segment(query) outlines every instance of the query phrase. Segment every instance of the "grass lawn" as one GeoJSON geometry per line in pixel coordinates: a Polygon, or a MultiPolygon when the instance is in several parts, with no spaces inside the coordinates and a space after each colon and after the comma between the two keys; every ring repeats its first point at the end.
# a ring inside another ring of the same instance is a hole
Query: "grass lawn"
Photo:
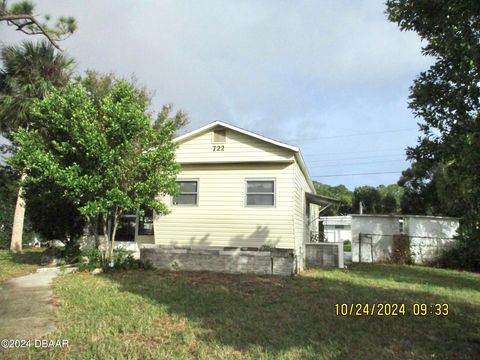
{"type": "Polygon", "coordinates": [[[10,254],[8,250],[4,250],[0,249],[0,283],[14,277],[25,275],[29,273],[34,272],[40,265],[40,260],[44,249],[24,249],[24,254],[10,254]]]}
{"type": "Polygon", "coordinates": [[[385,265],[356,265],[347,270],[309,270],[297,278],[152,271],[134,271],[94,276],[87,274],[68,274],[57,279],[55,289],[58,299],[58,332],[48,339],[69,339],[69,348],[50,350],[33,350],[6,354],[25,358],[112,359],[344,359],[478,359],[480,352],[480,274],[426,268],[385,265]],[[335,316],[335,303],[405,303],[407,314],[403,316],[335,316]],[[412,316],[411,309],[412,303],[449,303],[449,316],[412,316]]]}

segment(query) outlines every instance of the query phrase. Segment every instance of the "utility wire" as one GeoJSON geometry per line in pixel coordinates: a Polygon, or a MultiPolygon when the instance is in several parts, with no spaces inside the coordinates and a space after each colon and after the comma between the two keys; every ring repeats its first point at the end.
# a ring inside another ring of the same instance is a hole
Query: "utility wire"
{"type": "Polygon", "coordinates": [[[409,128],[407,129],[398,129],[390,130],[376,131],[361,133],[350,134],[338,135],[321,137],[309,138],[294,138],[286,140],[285,139],[286,142],[297,141],[311,141],[316,140],[333,139],[349,137],[364,136],[389,133],[394,133],[418,130],[419,129],[409,128]]]}
{"type": "Polygon", "coordinates": [[[305,156],[327,155],[346,155],[364,153],[375,153],[379,152],[384,153],[386,152],[391,154],[394,149],[396,154],[399,150],[406,150],[404,149],[403,149],[381,148],[381,149],[353,151],[347,152],[333,152],[327,153],[321,150],[315,153],[301,153],[305,156]]]}
{"type": "Polygon", "coordinates": [[[404,161],[404,159],[398,160],[400,159],[395,159],[397,160],[386,160],[367,162],[345,163],[339,164],[321,164],[312,166],[309,168],[314,168],[333,167],[338,166],[338,167],[342,166],[357,165],[364,165],[381,163],[392,162],[397,162],[404,161]]]}
{"type": "Polygon", "coordinates": [[[393,155],[383,155],[375,156],[359,157],[355,157],[337,158],[323,159],[319,159],[308,161],[306,162],[310,164],[321,162],[327,162],[345,160],[352,160],[363,159],[382,158],[389,158],[401,156],[405,156],[405,154],[399,154],[393,155]]]}
{"type": "Polygon", "coordinates": [[[337,174],[321,175],[311,176],[315,178],[333,177],[352,176],[370,175],[385,174],[399,174],[404,170],[399,170],[399,171],[379,172],[360,173],[342,174],[337,174]]]}

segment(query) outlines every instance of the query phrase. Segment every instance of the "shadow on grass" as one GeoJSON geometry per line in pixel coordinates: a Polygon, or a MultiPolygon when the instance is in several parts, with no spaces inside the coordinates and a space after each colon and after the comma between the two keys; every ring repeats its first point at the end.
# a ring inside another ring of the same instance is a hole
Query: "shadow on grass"
{"type": "Polygon", "coordinates": [[[11,254],[8,250],[4,250],[0,251],[0,261],[9,261],[18,264],[36,265],[40,265],[42,256],[44,249],[37,248],[35,249],[24,249],[24,253],[15,254],[11,254]]]}
{"type": "Polygon", "coordinates": [[[463,290],[468,289],[480,291],[480,274],[434,268],[425,266],[404,266],[385,264],[353,264],[352,268],[357,276],[373,279],[388,280],[405,283],[437,286],[446,288],[463,290]]]}
{"type": "MultiPolygon", "coordinates": [[[[120,284],[120,290],[132,293],[166,307],[170,314],[187,318],[203,330],[198,335],[200,342],[206,346],[218,345],[229,346],[252,357],[252,349],[261,349],[260,354],[276,357],[280,356],[316,359],[341,359],[345,358],[368,359],[432,359],[474,359],[480,352],[480,304],[449,301],[423,291],[391,290],[351,283],[345,280],[328,279],[320,277],[304,277],[292,278],[206,273],[173,273],[158,271],[132,271],[102,275],[120,284]],[[376,316],[335,316],[336,303],[405,303],[407,315],[398,317],[376,316]],[[411,309],[413,303],[441,303],[450,302],[450,315],[442,317],[433,315],[423,316],[412,316],[411,309]]],[[[359,272],[371,275],[366,268],[359,272]]],[[[407,271],[406,278],[415,276],[407,271]]]]}

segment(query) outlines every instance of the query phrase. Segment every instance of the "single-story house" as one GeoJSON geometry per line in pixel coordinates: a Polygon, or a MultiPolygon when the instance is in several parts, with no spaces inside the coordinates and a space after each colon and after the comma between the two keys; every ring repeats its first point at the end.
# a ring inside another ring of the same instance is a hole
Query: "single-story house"
{"type": "Polygon", "coordinates": [[[220,121],[216,121],[174,139],[177,144],[176,160],[182,166],[177,178],[181,193],[174,197],[167,196],[161,199],[169,206],[170,213],[164,216],[148,214],[142,218],[132,215],[123,218],[118,231],[118,246],[134,251],[140,248],[141,258],[152,262],[155,266],[163,268],[193,270],[207,270],[227,272],[250,272],[264,274],[289,274],[301,271],[305,268],[305,243],[309,241],[311,232],[317,231],[319,211],[321,207],[331,204],[332,200],[317,195],[299,148],[220,121]]]}

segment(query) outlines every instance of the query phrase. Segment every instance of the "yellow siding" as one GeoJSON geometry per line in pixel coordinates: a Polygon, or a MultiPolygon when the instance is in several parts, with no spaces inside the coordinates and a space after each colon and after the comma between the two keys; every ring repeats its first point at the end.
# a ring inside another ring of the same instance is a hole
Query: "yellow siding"
{"type": "MultiPolygon", "coordinates": [[[[292,187],[293,183],[294,163],[247,163],[243,164],[210,164],[184,165],[177,179],[198,179],[198,206],[174,206],[170,205],[171,213],[167,215],[156,218],[154,223],[155,243],[165,245],[188,246],[214,246],[257,247],[268,245],[280,248],[294,248],[294,236],[292,210],[293,206],[292,187]],[[252,178],[274,179],[276,183],[276,202],[274,207],[254,207],[245,205],[246,187],[246,180],[252,178]]],[[[164,198],[166,204],[171,204],[171,198],[164,198]]]]}
{"type": "Polygon", "coordinates": [[[294,232],[295,244],[295,250],[297,257],[299,271],[302,271],[304,267],[304,244],[309,235],[308,232],[308,226],[306,216],[306,205],[305,192],[309,192],[310,189],[305,177],[297,163],[295,163],[293,167],[293,176],[294,182],[293,201],[294,205],[293,212],[294,232]]]}
{"type": "Polygon", "coordinates": [[[212,144],[212,131],[208,131],[193,138],[180,143],[176,153],[177,162],[184,164],[191,163],[228,163],[268,161],[293,161],[294,155],[292,151],[280,147],[246,135],[232,130],[226,129],[226,139],[225,143],[212,144]],[[223,151],[213,151],[213,145],[223,146],[223,151]]]}

